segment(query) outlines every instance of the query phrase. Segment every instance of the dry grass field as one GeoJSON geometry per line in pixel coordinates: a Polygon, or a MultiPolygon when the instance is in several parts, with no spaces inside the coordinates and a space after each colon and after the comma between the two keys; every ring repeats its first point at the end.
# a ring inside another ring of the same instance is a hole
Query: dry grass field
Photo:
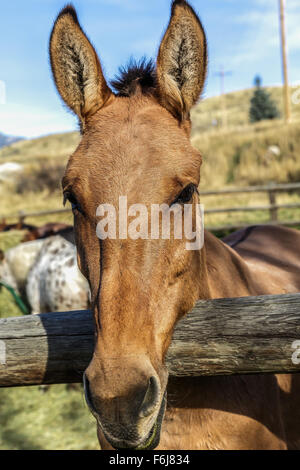
{"type": "MultiPolygon", "coordinates": [[[[253,88],[227,93],[224,97],[223,103],[221,97],[217,96],[203,100],[192,112],[192,118],[194,125],[194,133],[198,134],[202,132],[210,131],[214,120],[218,121],[219,125],[225,120],[228,126],[237,129],[246,128],[248,121],[249,105],[253,92],[253,88]],[[224,109],[227,111],[224,118],[224,109]]],[[[290,87],[290,96],[292,105],[291,109],[293,122],[300,121],[300,105],[296,104],[300,95],[298,91],[299,87],[290,87]]],[[[283,107],[282,88],[278,87],[264,87],[271,96],[281,113],[283,107]]]]}
{"type": "MultiPolygon", "coordinates": [[[[300,181],[300,105],[292,107],[293,121],[289,126],[285,126],[281,119],[253,125],[248,124],[248,114],[249,102],[252,90],[246,90],[226,95],[227,123],[225,128],[215,124],[224,120],[224,107],[218,97],[205,100],[196,107],[192,114],[193,126],[192,142],[203,154],[202,178],[200,189],[220,189],[226,186],[243,186],[274,182],[293,182],[300,181]],[[280,155],[270,155],[267,150],[271,146],[277,146],[280,150],[280,155]]],[[[0,389],[0,449],[97,449],[97,443],[94,418],[90,414],[84,402],[82,390],[71,390],[65,385],[51,386],[45,393],[37,387],[10,389],[0,389]]],[[[9,215],[22,210],[31,212],[62,208],[62,197],[60,187],[60,178],[68,158],[79,142],[79,134],[75,133],[53,135],[29,141],[18,142],[6,148],[0,149],[0,163],[9,162],[16,162],[24,165],[25,173],[21,180],[4,184],[0,182],[0,215],[9,215]]],[[[261,194],[217,197],[206,197],[201,200],[207,208],[213,208],[246,205],[261,205],[269,203],[265,195],[261,194]]],[[[246,224],[267,221],[270,214],[260,211],[252,213],[211,215],[206,217],[206,225],[232,224],[237,220],[243,220],[246,224]]],[[[8,293],[0,290],[0,317],[16,316],[21,314],[8,293]]],[[[22,238],[23,232],[0,233],[0,249],[6,250],[18,244],[22,238]]],[[[52,221],[71,223],[72,217],[71,213],[54,216],[44,216],[38,219],[27,219],[28,223],[41,224],[52,221]]],[[[300,202],[299,194],[281,194],[278,198],[278,203],[300,202]]],[[[287,209],[281,211],[280,217],[289,220],[300,219],[300,210],[294,211],[287,209]]],[[[281,89],[273,88],[270,92],[281,110],[281,89]]]]}

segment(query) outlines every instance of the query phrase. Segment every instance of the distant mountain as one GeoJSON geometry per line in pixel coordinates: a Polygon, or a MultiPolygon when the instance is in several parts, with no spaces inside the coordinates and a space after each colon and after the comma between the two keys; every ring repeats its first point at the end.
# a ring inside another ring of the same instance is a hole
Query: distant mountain
{"type": "Polygon", "coordinates": [[[22,137],[10,136],[0,133],[0,148],[3,147],[10,145],[18,141],[22,140],[22,137]]]}

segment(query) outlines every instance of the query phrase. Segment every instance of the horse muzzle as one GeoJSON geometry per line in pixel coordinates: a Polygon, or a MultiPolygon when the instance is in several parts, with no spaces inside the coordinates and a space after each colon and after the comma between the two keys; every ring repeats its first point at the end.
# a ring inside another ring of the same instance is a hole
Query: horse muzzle
{"type": "Polygon", "coordinates": [[[125,400],[121,398],[115,398],[112,400],[104,402],[94,397],[88,379],[84,373],[83,383],[84,381],[85,398],[90,410],[96,419],[99,428],[105,438],[114,449],[150,450],[155,449],[158,445],[160,440],[161,428],[162,423],[166,406],[166,389],[162,394],[159,381],[154,375],[149,379],[147,387],[142,400],[140,392],[138,396],[139,407],[131,399],[128,407],[129,400],[124,407],[125,400]]]}

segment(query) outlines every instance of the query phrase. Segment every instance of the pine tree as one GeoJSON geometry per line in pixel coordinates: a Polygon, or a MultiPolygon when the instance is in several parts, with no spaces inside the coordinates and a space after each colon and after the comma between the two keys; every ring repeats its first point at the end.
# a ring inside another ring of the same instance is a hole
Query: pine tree
{"type": "Polygon", "coordinates": [[[252,123],[267,119],[274,119],[279,118],[280,114],[278,110],[269,93],[261,87],[262,82],[261,77],[257,76],[254,81],[254,82],[256,88],[253,95],[251,99],[251,103],[249,115],[250,119],[252,123]]]}

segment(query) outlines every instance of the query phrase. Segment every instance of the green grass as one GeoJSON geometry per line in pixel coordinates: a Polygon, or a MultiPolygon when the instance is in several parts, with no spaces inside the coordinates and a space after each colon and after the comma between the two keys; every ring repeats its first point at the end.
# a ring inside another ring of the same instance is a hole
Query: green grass
{"type": "Polygon", "coordinates": [[[12,389],[0,389],[0,450],[91,450],[99,448],[96,433],[96,423],[85,403],[82,388],[78,385],[79,390],[73,390],[66,385],[52,385],[44,391],[36,387],[24,387],[12,389]]]}
{"type": "Polygon", "coordinates": [[[1,287],[0,288],[0,318],[13,317],[20,316],[20,310],[14,301],[12,296],[5,288],[1,287]]]}
{"type": "Polygon", "coordinates": [[[5,251],[11,248],[12,248],[20,243],[26,232],[24,231],[19,231],[13,230],[15,231],[4,232],[0,233],[0,250],[5,251]]]}

